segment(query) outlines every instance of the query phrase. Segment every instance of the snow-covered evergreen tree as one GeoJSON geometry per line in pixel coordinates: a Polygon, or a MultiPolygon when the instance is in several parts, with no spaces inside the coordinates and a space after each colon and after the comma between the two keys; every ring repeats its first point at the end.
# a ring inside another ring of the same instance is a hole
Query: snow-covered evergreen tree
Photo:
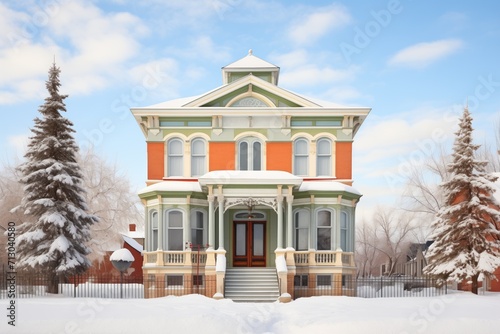
{"type": "Polygon", "coordinates": [[[57,279],[66,275],[81,273],[89,267],[90,263],[86,256],[89,254],[90,226],[97,221],[96,217],[87,213],[87,205],[85,201],[80,168],[76,161],[77,146],[73,137],[73,124],[60,113],[66,111],[64,100],[67,96],[59,94],[60,83],[59,78],[60,70],[54,63],[49,71],[49,78],[46,84],[49,95],[39,110],[42,118],[35,118],[35,123],[25,156],[26,160],[19,168],[22,175],[21,181],[24,185],[24,195],[19,207],[29,219],[19,226],[17,241],[17,269],[35,270],[52,278],[47,290],[52,293],[57,293],[57,279]]]}
{"type": "Polygon", "coordinates": [[[472,144],[472,118],[467,108],[465,108],[457,131],[453,149],[452,162],[448,165],[449,179],[441,184],[444,194],[444,203],[432,224],[434,241],[428,252],[428,264],[424,269],[425,273],[447,280],[461,281],[466,280],[471,282],[472,292],[477,294],[479,276],[482,274],[488,277],[500,266],[500,216],[499,205],[493,195],[495,189],[492,185],[497,180],[496,176],[485,172],[485,167],[488,162],[475,159],[475,152],[480,146],[472,144]]]}

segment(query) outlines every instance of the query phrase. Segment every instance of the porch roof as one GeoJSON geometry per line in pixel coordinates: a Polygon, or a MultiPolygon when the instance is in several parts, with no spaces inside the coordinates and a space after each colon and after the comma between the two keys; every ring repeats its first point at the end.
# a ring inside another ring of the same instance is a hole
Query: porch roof
{"type": "Polygon", "coordinates": [[[299,192],[312,191],[331,191],[329,192],[335,191],[346,192],[357,195],[362,196],[360,192],[353,187],[336,181],[303,181],[299,189],[299,192]]]}
{"type": "Polygon", "coordinates": [[[287,172],[281,171],[250,171],[228,170],[221,170],[219,171],[214,171],[207,173],[199,178],[199,182],[201,186],[212,185],[288,185],[299,186],[302,182],[302,178],[287,172]]]}
{"type": "Polygon", "coordinates": [[[156,191],[159,192],[202,192],[199,182],[187,181],[162,181],[157,183],[156,183],[144,188],[137,193],[140,195],[156,191]]]}

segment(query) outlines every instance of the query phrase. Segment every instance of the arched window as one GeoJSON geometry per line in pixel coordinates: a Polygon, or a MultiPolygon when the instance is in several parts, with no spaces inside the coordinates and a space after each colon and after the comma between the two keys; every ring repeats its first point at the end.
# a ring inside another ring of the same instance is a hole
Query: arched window
{"type": "Polygon", "coordinates": [[[198,210],[193,210],[191,213],[190,226],[191,224],[191,242],[195,250],[197,246],[203,247],[206,243],[205,238],[204,228],[205,224],[205,216],[203,212],[198,210]]]}
{"type": "Polygon", "coordinates": [[[294,141],[294,175],[306,176],[308,175],[309,153],[309,145],[307,140],[303,138],[300,138],[294,141]]]}
{"type": "Polygon", "coordinates": [[[200,176],[206,174],[206,148],[205,141],[200,138],[196,138],[191,143],[191,176],[195,177],[196,176],[200,176]]]}
{"type": "Polygon", "coordinates": [[[183,147],[183,141],[177,138],[173,138],[168,141],[167,153],[168,155],[168,161],[167,165],[168,167],[167,176],[183,176],[183,156],[184,152],[183,147]]]}
{"type": "Polygon", "coordinates": [[[332,172],[332,156],[331,141],[326,138],[322,138],[317,141],[317,145],[316,150],[317,151],[316,158],[317,167],[316,176],[331,176],[332,172]]]}
{"type": "Polygon", "coordinates": [[[165,240],[167,241],[167,245],[164,249],[172,251],[183,250],[183,213],[177,210],[167,211],[167,213],[165,216],[166,236],[165,240]]]}
{"type": "Polygon", "coordinates": [[[331,250],[332,230],[332,213],[326,210],[322,210],[317,212],[317,250],[331,250]]]}
{"type": "Polygon", "coordinates": [[[238,144],[238,170],[262,170],[262,144],[257,138],[253,137],[248,137],[241,140],[238,144]]]}
{"type": "Polygon", "coordinates": [[[151,214],[151,221],[150,219],[151,225],[151,239],[149,243],[150,247],[150,251],[154,251],[158,250],[158,212],[154,210],[151,214]]]}
{"type": "Polygon", "coordinates": [[[294,237],[294,242],[295,250],[301,251],[302,250],[309,250],[309,236],[310,216],[309,212],[305,210],[301,210],[296,212],[295,211],[294,220],[294,226],[295,230],[294,237]]]}
{"type": "Polygon", "coordinates": [[[349,251],[348,248],[348,216],[346,212],[341,212],[340,221],[340,247],[344,252],[349,251]]]}

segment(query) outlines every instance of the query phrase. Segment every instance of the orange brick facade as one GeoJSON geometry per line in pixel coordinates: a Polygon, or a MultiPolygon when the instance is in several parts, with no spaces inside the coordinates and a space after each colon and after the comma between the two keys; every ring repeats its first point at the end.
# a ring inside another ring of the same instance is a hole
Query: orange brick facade
{"type": "Polygon", "coordinates": [[[337,179],[352,179],[352,142],[336,142],[336,175],[337,179]]]}
{"type": "Polygon", "coordinates": [[[164,175],[164,142],[147,142],[147,154],[148,162],[147,166],[148,180],[162,180],[164,175]]]}
{"type": "Polygon", "coordinates": [[[293,150],[291,142],[268,142],[266,146],[267,148],[267,170],[279,170],[288,172],[292,173],[292,157],[293,155],[292,150],[293,150]]]}
{"type": "Polygon", "coordinates": [[[209,171],[226,170],[235,170],[235,142],[209,142],[210,157],[209,158],[209,171]]]}

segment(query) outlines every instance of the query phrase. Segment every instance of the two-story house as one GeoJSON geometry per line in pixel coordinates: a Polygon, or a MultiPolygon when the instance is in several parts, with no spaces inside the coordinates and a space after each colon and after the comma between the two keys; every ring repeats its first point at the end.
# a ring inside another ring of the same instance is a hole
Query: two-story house
{"type": "Polygon", "coordinates": [[[300,289],[302,295],[335,294],[353,294],[341,283],[357,271],[354,264],[355,210],[361,194],[352,187],[352,144],[358,129],[370,112],[370,108],[348,107],[303,96],[278,86],[280,68],[255,56],[250,50],[248,55],[222,68],[222,85],[204,94],[130,109],[145,137],[147,146],[147,187],[138,193],[145,207],[145,225],[144,266],[146,297],[201,292],[210,297],[240,300],[288,299],[300,289]],[[266,274],[276,287],[265,287],[266,274]]]}

